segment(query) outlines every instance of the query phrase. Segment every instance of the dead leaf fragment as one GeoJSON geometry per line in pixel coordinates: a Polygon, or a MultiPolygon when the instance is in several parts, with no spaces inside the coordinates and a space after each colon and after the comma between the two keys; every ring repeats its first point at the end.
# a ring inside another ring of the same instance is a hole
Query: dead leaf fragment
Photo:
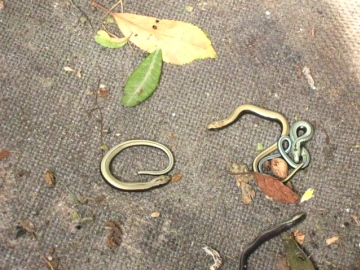
{"type": "Polygon", "coordinates": [[[43,256],[44,259],[47,263],[48,269],[51,270],[57,270],[59,266],[59,258],[54,258],[51,256],[45,257],[47,256],[43,256]]]}
{"type": "Polygon", "coordinates": [[[0,160],[2,160],[8,157],[10,153],[8,150],[4,150],[0,152],[0,160]]]}
{"type": "Polygon", "coordinates": [[[120,222],[114,221],[109,221],[105,223],[105,228],[109,230],[108,237],[107,235],[106,241],[106,245],[110,248],[112,249],[120,245],[122,241],[121,236],[122,238],[121,224],[120,222]]]}
{"type": "Polygon", "coordinates": [[[75,72],[75,70],[70,67],[66,66],[64,68],[65,71],[70,72],[75,72]]]}
{"type": "Polygon", "coordinates": [[[35,227],[33,223],[30,220],[26,219],[22,219],[24,220],[20,220],[20,225],[28,232],[33,234],[34,232],[35,234],[35,227]]]}
{"type": "Polygon", "coordinates": [[[250,204],[255,196],[255,192],[252,187],[248,182],[253,179],[253,176],[250,172],[246,164],[238,164],[234,162],[234,163],[231,164],[230,170],[232,174],[235,174],[236,180],[236,184],[242,191],[242,200],[244,204],[250,204]]]}
{"type": "Polygon", "coordinates": [[[172,176],[171,182],[176,182],[180,181],[183,177],[183,174],[179,173],[174,173],[172,176]]]}
{"type": "Polygon", "coordinates": [[[76,76],[79,78],[83,77],[82,76],[82,70],[77,70],[76,72],[76,76]]]}
{"type": "Polygon", "coordinates": [[[357,225],[360,226],[360,222],[358,217],[355,215],[351,215],[351,216],[357,225]]]}
{"type": "Polygon", "coordinates": [[[329,245],[330,245],[339,240],[339,237],[337,236],[333,236],[333,237],[326,239],[326,244],[329,245]]]}
{"type": "Polygon", "coordinates": [[[160,212],[154,211],[156,212],[152,212],[151,215],[152,218],[156,218],[160,216],[160,212]]]}
{"type": "Polygon", "coordinates": [[[101,87],[98,89],[98,93],[100,97],[105,98],[109,96],[110,92],[110,91],[105,88],[106,87],[102,88],[101,87]]]}
{"type": "Polygon", "coordinates": [[[309,68],[305,66],[302,71],[303,74],[307,81],[309,85],[312,90],[317,90],[316,86],[315,88],[315,83],[313,78],[312,76],[309,68]]]}
{"type": "Polygon", "coordinates": [[[1,0],[0,3],[0,10],[3,10],[5,7],[4,1],[1,0]]]}
{"type": "Polygon", "coordinates": [[[211,255],[214,261],[213,265],[211,265],[209,269],[212,270],[217,270],[221,268],[222,264],[222,259],[219,253],[219,252],[212,248],[208,246],[204,246],[203,249],[207,254],[211,255]]]}
{"type": "Polygon", "coordinates": [[[254,190],[250,184],[245,183],[241,182],[242,196],[242,200],[244,204],[250,204],[255,196],[256,194],[254,190]]]}
{"type": "Polygon", "coordinates": [[[280,181],[269,175],[258,173],[253,173],[255,181],[260,188],[263,192],[264,194],[278,202],[296,204],[300,197],[289,188],[280,181]]]}
{"type": "Polygon", "coordinates": [[[305,201],[309,200],[314,197],[314,191],[316,191],[312,188],[309,188],[309,189],[305,191],[305,192],[301,198],[300,203],[304,202],[305,201]]]}
{"type": "Polygon", "coordinates": [[[274,174],[276,176],[282,179],[287,177],[288,173],[288,165],[286,161],[284,159],[280,158],[274,158],[271,160],[270,167],[271,165],[271,170],[274,174]]]}
{"type": "Polygon", "coordinates": [[[45,172],[44,177],[45,182],[47,183],[50,188],[54,188],[56,183],[55,180],[55,176],[53,172],[49,170],[45,172]]]}
{"type": "Polygon", "coordinates": [[[288,263],[287,259],[285,255],[279,255],[276,262],[275,269],[276,270],[291,270],[288,263]]]}
{"type": "Polygon", "coordinates": [[[297,230],[293,233],[295,239],[298,244],[302,245],[304,244],[305,236],[307,236],[303,233],[297,230]]]}

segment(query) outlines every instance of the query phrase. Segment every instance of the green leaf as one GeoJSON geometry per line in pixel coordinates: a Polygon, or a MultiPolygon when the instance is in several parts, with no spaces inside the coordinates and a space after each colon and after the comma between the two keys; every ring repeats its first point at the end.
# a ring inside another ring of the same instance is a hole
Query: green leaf
{"type": "Polygon", "coordinates": [[[110,36],[107,32],[103,30],[99,30],[94,38],[97,43],[105,47],[110,48],[119,48],[123,46],[128,42],[128,38],[115,38],[110,36]]]}
{"type": "Polygon", "coordinates": [[[122,98],[122,103],[128,107],[132,107],[147,99],[154,92],[158,85],[161,73],[162,65],[162,53],[161,49],[157,49],[146,57],[144,61],[140,64],[130,76],[125,86],[124,90],[124,94],[122,98]]]}

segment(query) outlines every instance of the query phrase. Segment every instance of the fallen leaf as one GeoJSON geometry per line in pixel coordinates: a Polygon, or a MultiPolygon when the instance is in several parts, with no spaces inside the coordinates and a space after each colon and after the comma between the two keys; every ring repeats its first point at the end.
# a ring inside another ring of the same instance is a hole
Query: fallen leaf
{"type": "Polygon", "coordinates": [[[242,196],[242,200],[244,204],[250,204],[255,196],[256,194],[254,190],[250,184],[245,183],[241,182],[242,196]]]}
{"type": "Polygon", "coordinates": [[[55,176],[53,172],[51,171],[47,171],[46,173],[45,171],[44,178],[45,182],[49,185],[50,188],[54,188],[55,186],[55,176]]]}
{"type": "Polygon", "coordinates": [[[154,211],[156,212],[152,212],[151,214],[151,217],[156,218],[160,216],[160,212],[154,211]]]}
{"type": "Polygon", "coordinates": [[[283,240],[284,247],[288,265],[290,270],[315,270],[315,268],[312,262],[309,257],[302,249],[297,243],[294,238],[289,233],[285,232],[281,234],[281,236],[283,240]]]}
{"type": "Polygon", "coordinates": [[[80,22],[84,24],[85,23],[87,22],[87,18],[85,17],[81,17],[80,20],[80,22]]]}
{"type": "Polygon", "coordinates": [[[22,219],[24,220],[20,220],[20,225],[28,232],[33,234],[34,232],[35,234],[35,227],[33,223],[30,220],[26,219],[22,219]]]}
{"type": "Polygon", "coordinates": [[[355,215],[351,215],[351,216],[357,225],[360,226],[360,222],[358,217],[355,215]]]}
{"type": "Polygon", "coordinates": [[[110,230],[106,239],[106,245],[110,248],[114,248],[120,245],[122,241],[121,236],[122,238],[121,224],[120,222],[114,221],[109,221],[105,223],[105,228],[110,230]]]}
{"type": "Polygon", "coordinates": [[[141,49],[150,53],[151,53],[158,49],[161,49],[163,53],[163,60],[168,63],[180,65],[189,63],[197,59],[216,58],[217,54],[213,48],[210,41],[205,33],[198,27],[189,23],[178,21],[162,19],[127,13],[115,13],[109,10],[95,2],[92,3],[94,5],[104,10],[113,16],[120,30],[125,37],[130,37],[129,40],[141,49]]]}
{"type": "Polygon", "coordinates": [[[60,260],[59,262],[59,258],[54,258],[51,256],[45,257],[45,256],[43,257],[45,261],[46,261],[48,265],[48,269],[51,270],[57,270],[59,266],[60,260]]]}
{"type": "Polygon", "coordinates": [[[326,239],[326,244],[329,245],[330,245],[339,240],[339,237],[337,236],[333,236],[333,237],[326,239]]]}
{"type": "Polygon", "coordinates": [[[263,151],[263,147],[262,143],[258,142],[257,145],[257,149],[255,150],[259,151],[263,151]]]}
{"type": "Polygon", "coordinates": [[[149,97],[155,90],[157,86],[160,79],[162,64],[162,53],[159,48],[150,54],[146,58],[139,66],[130,76],[125,86],[124,90],[124,94],[122,98],[122,103],[127,106],[131,107],[135,106],[149,97]]]}
{"type": "Polygon", "coordinates": [[[5,7],[4,1],[1,0],[0,3],[0,10],[3,10],[5,7]]]}
{"type": "Polygon", "coordinates": [[[64,70],[68,72],[75,72],[75,70],[70,67],[66,67],[68,66],[64,67],[64,70]]]}
{"type": "Polygon", "coordinates": [[[83,77],[82,76],[82,70],[77,70],[76,72],[76,76],[79,78],[83,77]]]}
{"type": "Polygon", "coordinates": [[[293,233],[293,235],[297,243],[300,243],[298,244],[302,245],[304,244],[305,236],[307,236],[303,233],[297,230],[293,233]]]}
{"type": "Polygon", "coordinates": [[[4,159],[8,157],[10,153],[8,150],[4,150],[0,152],[0,160],[4,159]]]}
{"type": "Polygon", "coordinates": [[[212,270],[217,270],[221,268],[222,264],[222,259],[219,253],[219,252],[212,248],[208,246],[204,246],[203,249],[207,254],[211,255],[214,261],[213,265],[211,265],[209,269],[212,270]]]}
{"type": "Polygon", "coordinates": [[[312,90],[317,90],[316,86],[315,88],[315,83],[313,78],[312,76],[309,68],[305,66],[302,71],[303,74],[307,81],[309,85],[312,90]]]}
{"type": "Polygon", "coordinates": [[[307,189],[301,198],[300,203],[301,203],[310,199],[314,197],[314,191],[316,191],[312,188],[308,188],[310,189],[307,189]]]}
{"type": "Polygon", "coordinates": [[[185,6],[185,9],[186,11],[191,13],[192,12],[194,8],[191,6],[185,6]]]}
{"type": "Polygon", "coordinates": [[[252,187],[252,186],[248,184],[249,181],[253,179],[253,175],[250,172],[248,168],[245,164],[238,164],[234,162],[234,163],[231,164],[230,170],[232,174],[235,174],[236,180],[236,185],[241,188],[242,192],[242,200],[244,204],[250,204],[255,196],[255,192],[252,187]]]}
{"type": "Polygon", "coordinates": [[[276,270],[291,270],[286,257],[285,255],[279,255],[276,262],[275,269],[276,270]]]}
{"type": "Polygon", "coordinates": [[[99,92],[99,96],[103,98],[105,98],[109,96],[110,95],[110,91],[104,88],[100,87],[98,91],[99,92]]]}
{"type": "Polygon", "coordinates": [[[299,199],[299,196],[295,193],[289,188],[280,181],[269,175],[264,174],[260,173],[253,173],[253,174],[255,181],[260,188],[263,192],[264,194],[278,202],[295,204],[299,199]]]}
{"type": "Polygon", "coordinates": [[[181,180],[183,176],[181,173],[174,173],[172,176],[171,182],[177,182],[181,180]]]}
{"type": "Polygon", "coordinates": [[[129,39],[127,38],[123,38],[111,37],[107,32],[103,30],[99,30],[94,38],[97,43],[105,47],[110,48],[118,48],[122,47],[127,43],[129,39]]]}

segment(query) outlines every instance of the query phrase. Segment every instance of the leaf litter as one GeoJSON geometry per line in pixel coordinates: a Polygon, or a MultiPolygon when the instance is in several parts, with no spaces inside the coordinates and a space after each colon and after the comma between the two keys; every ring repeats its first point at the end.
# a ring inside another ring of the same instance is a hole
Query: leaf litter
{"type": "Polygon", "coordinates": [[[150,54],[131,75],[125,86],[122,102],[125,106],[133,107],[151,96],[156,89],[160,80],[162,61],[173,64],[180,65],[186,64],[198,59],[213,58],[217,58],[217,55],[206,33],[196,26],[186,22],[162,19],[123,12],[122,2],[120,1],[109,10],[93,0],[93,5],[105,11],[113,17],[120,30],[125,38],[119,38],[103,30],[99,30],[94,38],[97,43],[108,48],[119,48],[125,45],[129,41],[150,54]],[[121,3],[121,13],[112,12],[111,10],[121,3]]]}
{"type": "Polygon", "coordinates": [[[245,164],[239,164],[233,163],[230,169],[231,173],[235,175],[236,179],[237,186],[242,189],[242,200],[244,204],[250,204],[255,196],[255,192],[251,185],[247,183],[251,180],[254,180],[259,187],[266,196],[278,202],[285,203],[295,204],[300,200],[299,195],[294,192],[291,188],[287,186],[279,180],[269,175],[261,173],[257,173],[251,172],[245,164]]]}
{"type": "Polygon", "coordinates": [[[111,11],[97,3],[93,1],[93,5],[103,10],[112,15],[124,37],[129,37],[129,41],[141,49],[150,53],[158,49],[162,49],[164,62],[180,65],[186,64],[198,59],[212,58],[216,58],[217,54],[213,48],[210,40],[205,33],[198,27],[192,24],[180,21],[170,20],[128,13],[116,13],[111,11]]]}

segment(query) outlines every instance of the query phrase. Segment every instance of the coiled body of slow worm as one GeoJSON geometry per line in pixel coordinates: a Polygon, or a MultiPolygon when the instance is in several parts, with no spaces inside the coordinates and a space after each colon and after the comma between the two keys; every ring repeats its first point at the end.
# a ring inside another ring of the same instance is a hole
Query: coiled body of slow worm
{"type": "MultiPolygon", "coordinates": [[[[241,113],[248,111],[264,117],[272,119],[277,120],[282,124],[282,131],[281,136],[287,136],[289,133],[289,128],[290,130],[289,124],[286,118],[280,113],[265,109],[261,107],[254,105],[249,104],[245,104],[238,107],[226,118],[221,120],[215,121],[208,124],[207,129],[216,129],[224,127],[232,123],[238,118],[241,113]]],[[[258,168],[258,164],[262,158],[268,155],[277,149],[277,142],[276,142],[267,148],[263,151],[254,159],[253,164],[253,168],[254,172],[259,172],[258,168]]]]}
{"type": "Polygon", "coordinates": [[[172,168],[174,164],[174,158],[172,152],[165,146],[159,143],[153,141],[145,140],[131,140],[122,143],[112,148],[106,153],[101,162],[101,172],[106,181],[113,186],[120,189],[129,191],[136,190],[144,190],[168,183],[171,179],[171,176],[165,174],[169,172],[172,168]],[[155,175],[161,175],[147,182],[125,182],[118,179],[111,173],[110,166],[111,162],[116,155],[123,150],[132,146],[149,146],[157,148],[165,152],[169,160],[169,163],[166,169],[159,171],[139,171],[138,174],[155,175]]]}
{"type": "Polygon", "coordinates": [[[259,234],[246,248],[243,252],[242,252],[240,260],[239,270],[245,270],[246,268],[246,262],[249,255],[253,252],[263,243],[280,234],[280,233],[285,231],[289,229],[300,222],[301,221],[306,217],[306,213],[302,212],[300,212],[288,220],[279,224],[276,225],[272,228],[259,234]]]}

